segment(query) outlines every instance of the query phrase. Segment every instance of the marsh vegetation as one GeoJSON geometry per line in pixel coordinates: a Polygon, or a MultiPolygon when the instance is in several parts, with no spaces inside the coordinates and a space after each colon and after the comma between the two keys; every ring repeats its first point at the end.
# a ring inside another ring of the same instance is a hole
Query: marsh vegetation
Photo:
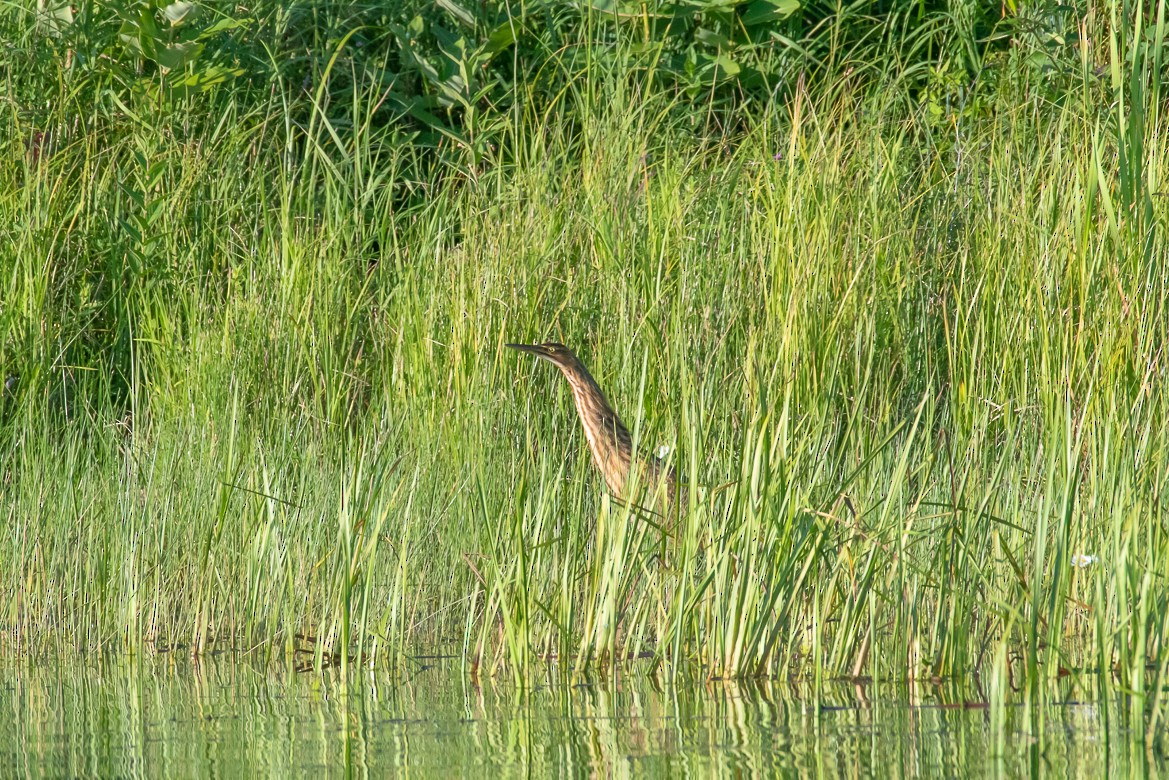
{"type": "Polygon", "coordinates": [[[243,651],[274,661],[398,668],[410,654],[444,647],[480,674],[522,679],[547,658],[569,671],[644,656],[672,675],[904,679],[980,677],[990,689],[1042,692],[1041,680],[1083,670],[1119,683],[1154,726],[1164,716],[1169,640],[1169,404],[1167,372],[1165,1],[1011,2],[597,2],[405,4],[401,11],[329,2],[192,7],[149,0],[122,11],[105,3],[8,5],[0,13],[0,373],[0,651],[6,655],[243,651]],[[585,359],[645,454],[664,446],[691,487],[676,535],[605,499],[563,384],[504,348],[505,342],[567,342],[585,359]]]}

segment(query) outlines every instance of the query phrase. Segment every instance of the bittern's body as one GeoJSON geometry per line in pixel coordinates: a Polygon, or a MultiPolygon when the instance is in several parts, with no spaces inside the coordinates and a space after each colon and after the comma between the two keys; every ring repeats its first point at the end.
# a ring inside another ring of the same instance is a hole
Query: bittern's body
{"type": "Polygon", "coordinates": [[[557,366],[570,384],[578,412],[594,462],[600,471],[611,493],[617,498],[646,506],[658,505],[663,496],[672,507],[677,489],[675,471],[667,466],[659,458],[652,456],[636,463],[642,469],[636,478],[632,472],[634,457],[631,435],[608,402],[603,392],[580,360],[569,348],[556,342],[537,345],[511,344],[506,346],[546,359],[557,366]],[[649,498],[644,502],[628,494],[635,480],[640,494],[649,498]]]}

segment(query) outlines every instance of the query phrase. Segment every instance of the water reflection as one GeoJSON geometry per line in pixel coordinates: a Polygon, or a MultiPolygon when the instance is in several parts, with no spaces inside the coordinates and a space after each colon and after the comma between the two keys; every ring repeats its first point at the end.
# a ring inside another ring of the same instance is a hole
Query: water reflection
{"type": "Polygon", "coordinates": [[[404,679],[364,674],[344,685],[336,675],[274,673],[239,661],[198,664],[166,663],[0,669],[0,775],[136,777],[182,776],[425,775],[479,777],[535,774],[608,777],[813,776],[817,777],[1028,775],[1155,777],[1166,772],[1165,730],[1146,738],[1144,722],[1133,726],[1128,702],[1114,692],[1096,690],[1094,680],[1063,680],[1047,694],[1053,705],[1037,708],[1011,704],[996,718],[976,683],[930,686],[829,684],[820,689],[784,682],[741,683],[693,681],[670,685],[643,675],[629,674],[569,683],[550,676],[524,692],[505,684],[474,686],[456,665],[422,671],[404,679]]]}

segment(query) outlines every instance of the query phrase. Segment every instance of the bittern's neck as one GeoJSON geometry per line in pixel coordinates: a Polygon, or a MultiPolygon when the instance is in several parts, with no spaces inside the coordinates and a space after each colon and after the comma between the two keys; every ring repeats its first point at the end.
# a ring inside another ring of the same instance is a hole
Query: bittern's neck
{"type": "Polygon", "coordinates": [[[561,370],[571,387],[578,410],[583,416],[586,409],[594,412],[606,411],[612,414],[612,410],[606,398],[604,393],[588,371],[581,365],[574,366],[561,366],[561,370]]]}
{"type": "Polygon", "coordinates": [[[570,384],[579,416],[591,450],[598,465],[605,471],[610,460],[615,457],[627,462],[631,444],[630,434],[608,402],[603,391],[585,368],[578,365],[565,367],[561,369],[570,384]]]}

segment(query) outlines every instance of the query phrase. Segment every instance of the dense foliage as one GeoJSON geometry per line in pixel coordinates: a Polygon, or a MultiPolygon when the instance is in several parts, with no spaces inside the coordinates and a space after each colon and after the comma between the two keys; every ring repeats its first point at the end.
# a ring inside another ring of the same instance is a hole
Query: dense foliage
{"type": "MultiPolygon", "coordinates": [[[[129,148],[109,156],[119,187],[98,235],[69,236],[88,257],[70,280],[81,288],[60,299],[60,314],[78,321],[60,364],[113,366],[106,392],[114,406],[126,406],[132,358],[129,292],[136,274],[149,268],[152,284],[166,277],[156,221],[173,177],[158,153],[159,138],[205,143],[250,122],[269,130],[277,110],[287,165],[319,152],[344,155],[359,147],[374,167],[387,170],[371,193],[398,210],[428,204],[435,188],[490,167],[523,165],[523,127],[551,122],[575,144],[598,103],[621,79],[667,99],[656,149],[683,138],[719,139],[732,145],[802,84],[828,99],[842,89],[852,95],[894,90],[900,113],[921,120],[925,134],[913,142],[948,149],[966,124],[1027,104],[1042,106],[1076,100],[1085,116],[1109,124],[1140,163],[1146,103],[1159,103],[1162,48],[1151,10],[1128,4],[1113,9],[1118,61],[1105,62],[1102,42],[1079,39],[1082,19],[1109,19],[1110,8],[1082,9],[1049,0],[1021,5],[861,1],[842,6],[782,0],[696,0],[653,4],[609,2],[441,3],[200,6],[187,2],[75,3],[56,1],[4,12],[4,59],[10,132],[5,136],[13,181],[24,179],[23,167],[84,140],[114,149],[130,139],[129,148]],[[310,148],[323,127],[325,148],[310,148]]],[[[29,345],[4,344],[6,373],[26,375],[49,367],[29,345]]],[[[1150,196],[1122,165],[1121,198],[1129,205],[1150,196]]],[[[199,270],[220,278],[222,267],[199,270]]]]}
{"type": "Polygon", "coordinates": [[[540,656],[580,664],[640,653],[723,676],[804,672],[903,677],[989,672],[1000,686],[1076,668],[1117,675],[1157,719],[1167,680],[1169,407],[1166,395],[1165,2],[1026,3],[750,0],[231,5],[94,2],[0,8],[0,374],[0,518],[0,650],[262,648],[266,653],[397,661],[417,647],[453,642],[471,662],[520,674],[540,656]],[[585,358],[644,448],[666,442],[693,487],[676,533],[604,500],[558,377],[502,349],[507,340],[570,342],[585,358]]]}

